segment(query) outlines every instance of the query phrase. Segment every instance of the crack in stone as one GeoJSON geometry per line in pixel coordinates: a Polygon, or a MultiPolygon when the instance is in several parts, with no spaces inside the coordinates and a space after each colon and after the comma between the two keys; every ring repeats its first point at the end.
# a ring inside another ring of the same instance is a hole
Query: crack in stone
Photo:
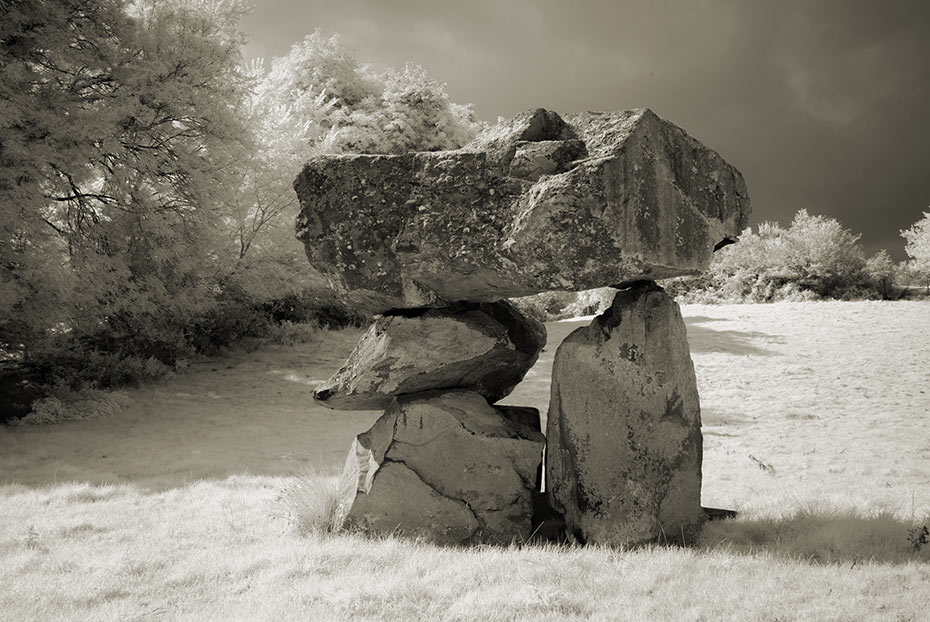
{"type": "Polygon", "coordinates": [[[463,504],[479,526],[470,532],[467,539],[472,537],[476,533],[487,528],[485,523],[466,500],[453,497],[446,494],[436,488],[425,480],[418,471],[403,460],[399,460],[385,457],[382,466],[387,463],[393,463],[402,465],[409,470],[426,486],[438,495],[453,502],[463,504]]]}
{"type": "Polygon", "coordinates": [[[400,440],[392,437],[391,447],[396,444],[402,444],[414,447],[420,447],[432,443],[451,430],[457,429],[454,426],[447,426],[440,430],[435,434],[427,439],[420,442],[413,442],[405,440],[400,440]]]}

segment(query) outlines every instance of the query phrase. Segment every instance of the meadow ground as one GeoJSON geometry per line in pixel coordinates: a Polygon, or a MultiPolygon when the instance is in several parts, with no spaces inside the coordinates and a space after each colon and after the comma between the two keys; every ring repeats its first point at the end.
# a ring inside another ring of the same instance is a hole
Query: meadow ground
{"type": "MultiPolygon", "coordinates": [[[[832,302],[734,306],[683,306],[701,394],[704,426],[704,505],[738,509],[739,519],[710,523],[694,547],[622,550],[524,545],[451,549],[393,539],[376,540],[298,530],[293,519],[293,491],[341,466],[352,436],[368,427],[379,414],[329,411],[311,403],[311,388],[337,368],[361,331],[324,334],[315,342],[292,347],[274,346],[194,363],[184,374],[129,392],[130,406],[105,418],[52,425],[0,428],[0,620],[767,620],[930,620],[930,545],[917,548],[930,508],[930,302],[832,302]]],[[[549,369],[558,342],[579,322],[550,323],[549,346],[508,403],[547,407],[549,369]]]]}

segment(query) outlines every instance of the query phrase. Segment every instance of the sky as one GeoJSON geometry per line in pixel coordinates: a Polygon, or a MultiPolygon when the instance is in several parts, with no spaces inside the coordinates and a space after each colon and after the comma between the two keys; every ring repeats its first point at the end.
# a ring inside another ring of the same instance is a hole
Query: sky
{"type": "Polygon", "coordinates": [[[359,61],[380,68],[416,63],[445,84],[452,102],[473,104],[479,118],[489,121],[540,106],[560,113],[648,107],[718,152],[745,175],[753,208],[752,224],[775,220],[787,225],[798,209],[835,218],[861,237],[868,254],[885,247],[896,261],[906,257],[899,231],[917,221],[930,207],[930,1],[920,0],[458,0],[254,0],[255,10],[241,23],[250,40],[244,51],[247,58],[279,56],[318,27],[326,37],[337,33],[359,61]]]}

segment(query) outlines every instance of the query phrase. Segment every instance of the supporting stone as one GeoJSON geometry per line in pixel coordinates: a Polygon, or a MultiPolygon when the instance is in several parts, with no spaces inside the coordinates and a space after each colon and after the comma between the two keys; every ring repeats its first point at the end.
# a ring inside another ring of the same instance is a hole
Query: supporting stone
{"type": "Polygon", "coordinates": [[[461,303],[446,309],[423,309],[379,318],[349,356],[345,364],[328,380],[317,388],[313,397],[320,403],[331,408],[368,410],[385,408],[395,396],[441,389],[463,389],[476,391],[493,403],[509,394],[535,362],[546,341],[546,329],[541,323],[523,315],[508,302],[491,303],[461,303]]]}
{"type": "Polygon", "coordinates": [[[539,430],[520,422],[526,415],[509,418],[477,393],[464,391],[426,393],[394,399],[371,429],[355,438],[343,475],[351,498],[345,526],[372,534],[400,534],[444,544],[461,544],[483,542],[506,544],[526,541],[531,537],[534,494],[538,489],[537,479],[545,439],[539,430]]]}
{"type": "Polygon", "coordinates": [[[568,535],[577,541],[623,546],[659,541],[692,542],[705,517],[700,504],[702,444],[698,392],[679,306],[653,282],[642,282],[618,293],[610,309],[565,339],[555,354],[547,430],[546,490],[550,505],[564,515],[568,535]]]}

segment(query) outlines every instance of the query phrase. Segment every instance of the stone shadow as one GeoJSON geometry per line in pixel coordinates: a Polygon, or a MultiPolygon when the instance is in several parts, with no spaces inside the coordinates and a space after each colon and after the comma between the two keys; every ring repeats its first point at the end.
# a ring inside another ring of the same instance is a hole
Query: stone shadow
{"type": "Polygon", "coordinates": [[[701,326],[702,321],[697,321],[693,318],[684,317],[691,352],[715,352],[739,355],[773,356],[777,353],[759,345],[761,343],[777,343],[777,337],[766,333],[750,331],[718,330],[701,326]]]}
{"type": "Polygon", "coordinates": [[[715,322],[725,321],[725,318],[720,318],[708,316],[685,316],[684,320],[686,324],[699,324],[715,322]]]}
{"type": "MultiPolygon", "coordinates": [[[[756,423],[755,419],[747,415],[733,412],[723,412],[718,409],[706,407],[702,406],[701,413],[702,424],[705,429],[703,433],[708,434],[707,427],[730,428],[737,426],[756,423]]],[[[728,436],[727,433],[714,431],[713,433],[719,436],[728,436]]]]}
{"type": "Polygon", "coordinates": [[[736,518],[705,523],[697,548],[709,551],[722,550],[736,554],[757,556],[763,552],[788,561],[804,560],[813,565],[833,564],[854,566],[864,563],[900,565],[930,561],[930,545],[920,543],[923,526],[899,518],[889,513],[881,513],[869,516],[859,515],[853,511],[800,510],[792,515],[779,518],[736,518]]]}

